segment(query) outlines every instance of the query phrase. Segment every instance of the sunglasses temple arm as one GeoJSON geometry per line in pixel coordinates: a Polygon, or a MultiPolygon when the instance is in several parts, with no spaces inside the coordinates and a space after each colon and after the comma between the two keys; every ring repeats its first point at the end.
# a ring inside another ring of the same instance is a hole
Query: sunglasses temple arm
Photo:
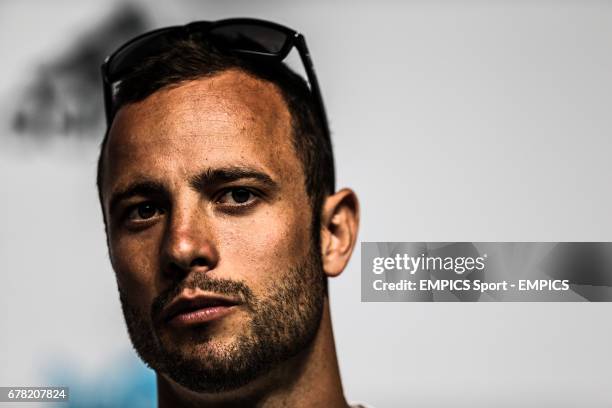
{"type": "Polygon", "coordinates": [[[105,113],[107,126],[110,126],[112,118],[112,87],[107,78],[106,71],[106,63],[101,66],[102,79],[103,83],[103,93],[105,113]]]}
{"type": "Polygon", "coordinates": [[[298,34],[295,39],[297,48],[304,65],[308,79],[310,83],[312,93],[319,108],[319,114],[324,126],[324,130],[329,138],[330,136],[330,131],[326,113],[321,92],[310,55],[306,43],[304,36],[300,34],[298,34]]]}

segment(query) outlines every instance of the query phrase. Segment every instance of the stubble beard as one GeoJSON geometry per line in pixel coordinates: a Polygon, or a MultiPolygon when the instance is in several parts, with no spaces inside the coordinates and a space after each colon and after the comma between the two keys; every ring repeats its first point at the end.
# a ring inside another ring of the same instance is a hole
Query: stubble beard
{"type": "Polygon", "coordinates": [[[149,314],[139,312],[119,286],[120,299],[127,327],[134,349],[145,363],[159,374],[164,374],[177,383],[195,392],[208,393],[217,393],[239,389],[268,372],[275,366],[297,355],[311,344],[320,325],[326,289],[325,280],[320,253],[315,249],[319,246],[312,243],[309,253],[301,262],[291,267],[282,280],[274,280],[265,298],[256,297],[245,283],[222,279],[211,279],[204,273],[193,274],[194,279],[178,283],[157,297],[149,314]],[[188,343],[182,342],[182,348],[163,342],[153,322],[155,316],[182,291],[188,288],[212,292],[242,298],[251,318],[246,325],[246,329],[236,334],[230,343],[216,344],[214,335],[210,335],[205,328],[193,331],[188,343]]]}

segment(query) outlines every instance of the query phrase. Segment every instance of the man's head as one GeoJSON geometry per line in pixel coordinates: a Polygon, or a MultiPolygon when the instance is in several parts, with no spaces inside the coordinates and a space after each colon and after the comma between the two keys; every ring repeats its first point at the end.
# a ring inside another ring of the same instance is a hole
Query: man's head
{"type": "Polygon", "coordinates": [[[153,59],[145,61],[123,80],[118,93],[118,110],[103,145],[99,165],[98,185],[105,219],[110,256],[116,275],[123,309],[132,342],[143,360],[163,376],[194,391],[215,392],[234,390],[308,349],[318,331],[325,302],[326,276],[335,276],[344,268],[355,241],[357,203],[349,190],[333,194],[333,162],[328,138],[316,116],[305,82],[280,64],[271,65],[224,55],[200,39],[182,41],[153,59]]]}

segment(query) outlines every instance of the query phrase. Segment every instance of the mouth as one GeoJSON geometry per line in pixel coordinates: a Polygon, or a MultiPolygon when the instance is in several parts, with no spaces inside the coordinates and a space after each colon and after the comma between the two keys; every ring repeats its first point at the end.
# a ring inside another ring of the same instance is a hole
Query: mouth
{"type": "Polygon", "coordinates": [[[202,324],[217,320],[232,312],[241,303],[237,300],[221,296],[213,295],[200,295],[192,297],[181,296],[170,304],[164,311],[162,315],[164,322],[172,326],[179,327],[184,327],[202,324]]]}

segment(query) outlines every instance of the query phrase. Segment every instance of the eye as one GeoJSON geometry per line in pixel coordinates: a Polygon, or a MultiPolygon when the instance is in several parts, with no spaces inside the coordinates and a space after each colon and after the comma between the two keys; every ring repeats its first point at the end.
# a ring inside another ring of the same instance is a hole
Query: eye
{"type": "Polygon", "coordinates": [[[163,211],[152,203],[146,202],[137,205],[131,208],[128,213],[127,217],[129,221],[134,221],[136,222],[141,221],[145,221],[153,218],[163,213],[163,211]]]}
{"type": "Polygon", "coordinates": [[[253,201],[256,197],[254,193],[250,190],[245,188],[232,188],[225,191],[220,197],[218,201],[220,204],[233,205],[237,206],[240,205],[246,205],[253,201]]]}

